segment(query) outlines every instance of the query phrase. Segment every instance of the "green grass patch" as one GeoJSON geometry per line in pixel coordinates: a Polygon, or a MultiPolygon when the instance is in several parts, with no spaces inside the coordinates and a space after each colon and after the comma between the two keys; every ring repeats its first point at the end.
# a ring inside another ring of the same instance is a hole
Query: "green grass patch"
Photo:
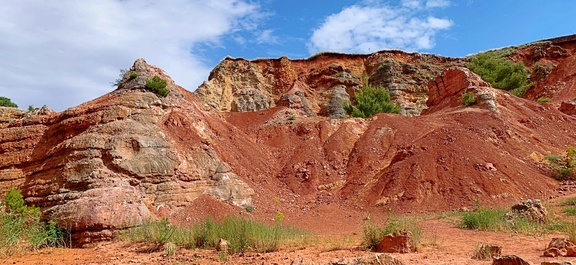
{"type": "Polygon", "coordinates": [[[463,93],[461,97],[461,103],[465,106],[469,106],[476,103],[476,101],[475,94],[471,92],[466,92],[468,93],[463,93]]]}
{"type": "Polygon", "coordinates": [[[572,197],[574,198],[571,198],[564,200],[559,203],[560,206],[576,206],[576,197],[572,197]]]}
{"type": "Polygon", "coordinates": [[[486,231],[502,231],[505,227],[505,218],[506,210],[488,209],[483,208],[479,208],[473,212],[467,212],[462,215],[460,227],[466,229],[486,231]]]}
{"type": "Polygon", "coordinates": [[[563,209],[562,212],[567,215],[572,216],[576,215],[576,207],[568,207],[570,208],[563,209]]]}
{"type": "Polygon", "coordinates": [[[545,103],[550,102],[551,99],[547,97],[541,97],[537,99],[537,102],[541,103],[545,103]]]}
{"type": "Polygon", "coordinates": [[[132,242],[144,242],[156,244],[174,243],[175,245],[187,248],[197,248],[214,249],[221,238],[229,241],[229,249],[231,253],[243,253],[248,251],[261,252],[269,252],[278,250],[283,246],[287,246],[308,235],[310,233],[291,227],[281,225],[281,222],[277,222],[275,226],[270,226],[248,219],[234,217],[230,217],[220,221],[216,221],[212,219],[207,219],[202,222],[190,227],[178,227],[171,224],[165,219],[158,221],[150,221],[141,226],[130,229],[123,234],[123,237],[132,242]]]}
{"type": "Polygon", "coordinates": [[[545,234],[554,229],[558,224],[551,224],[534,222],[523,217],[511,214],[505,209],[495,209],[479,208],[475,210],[476,211],[463,213],[460,220],[459,226],[464,229],[469,229],[474,230],[519,233],[530,235],[540,235],[545,234]]]}

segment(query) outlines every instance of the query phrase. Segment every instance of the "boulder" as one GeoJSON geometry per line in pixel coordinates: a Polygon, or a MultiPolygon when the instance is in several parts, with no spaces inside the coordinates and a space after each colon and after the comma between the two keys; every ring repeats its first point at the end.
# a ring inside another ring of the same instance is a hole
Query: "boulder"
{"type": "Polygon", "coordinates": [[[482,244],[479,248],[477,252],[476,251],[472,257],[474,259],[483,260],[487,260],[496,258],[501,256],[502,248],[501,246],[495,245],[486,245],[482,244]]]}
{"type": "Polygon", "coordinates": [[[531,265],[533,264],[517,256],[513,255],[509,255],[500,257],[494,259],[492,265],[531,265]]]}
{"type": "Polygon", "coordinates": [[[533,200],[529,200],[523,201],[517,204],[512,206],[511,211],[506,214],[511,220],[515,217],[522,217],[534,222],[542,223],[546,223],[547,214],[547,210],[543,205],[540,200],[535,199],[533,200]]]}
{"type": "Polygon", "coordinates": [[[413,241],[413,236],[411,232],[403,230],[399,232],[391,234],[384,236],[380,242],[377,245],[375,249],[376,252],[393,253],[406,253],[415,252],[416,248],[413,241]]]}
{"type": "Polygon", "coordinates": [[[569,115],[576,115],[576,101],[574,100],[567,100],[562,102],[559,108],[559,111],[569,115]]]}
{"type": "Polygon", "coordinates": [[[576,244],[575,244],[567,239],[563,238],[553,238],[546,248],[543,253],[543,256],[548,257],[575,257],[576,255],[576,244]]]}

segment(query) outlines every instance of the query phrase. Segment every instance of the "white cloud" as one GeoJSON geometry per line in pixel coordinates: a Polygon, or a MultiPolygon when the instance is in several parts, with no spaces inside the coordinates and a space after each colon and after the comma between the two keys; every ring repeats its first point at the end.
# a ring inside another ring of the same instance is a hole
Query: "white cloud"
{"type": "Polygon", "coordinates": [[[341,12],[328,16],[322,25],[315,29],[309,41],[308,46],[310,53],[315,53],[321,51],[355,52],[368,53],[384,49],[393,49],[414,50],[431,49],[434,45],[434,39],[437,31],[449,29],[453,25],[452,21],[446,18],[439,18],[429,15],[432,8],[446,7],[451,3],[446,0],[430,0],[426,1],[414,0],[402,0],[399,6],[393,6],[370,1],[344,8],[341,12]]]}
{"type": "Polygon", "coordinates": [[[426,6],[427,8],[431,8],[446,7],[450,5],[450,1],[446,0],[430,0],[426,2],[426,6]]]}
{"type": "Polygon", "coordinates": [[[109,83],[118,77],[119,68],[129,68],[134,60],[141,57],[167,71],[177,83],[193,91],[207,77],[212,66],[206,66],[194,51],[194,46],[204,42],[218,43],[223,34],[256,29],[260,16],[259,6],[247,0],[173,0],[165,1],[143,0],[92,0],[80,1],[58,0],[37,1],[29,0],[0,0],[0,37],[0,49],[2,56],[0,63],[0,96],[9,97],[23,109],[32,104],[38,107],[45,104],[57,110],[74,106],[113,90],[109,83]]]}
{"type": "Polygon", "coordinates": [[[265,43],[269,44],[273,44],[277,43],[278,39],[277,37],[273,35],[274,30],[270,29],[267,29],[260,32],[259,33],[256,37],[256,43],[260,44],[265,43]]]}

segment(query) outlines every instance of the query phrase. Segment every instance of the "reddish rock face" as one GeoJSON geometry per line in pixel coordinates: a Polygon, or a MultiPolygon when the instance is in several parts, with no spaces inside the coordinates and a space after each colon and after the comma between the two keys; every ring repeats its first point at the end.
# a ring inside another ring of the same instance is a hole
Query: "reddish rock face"
{"type": "MultiPolygon", "coordinates": [[[[306,60],[257,60],[225,59],[214,71],[198,93],[192,93],[176,85],[165,72],[138,59],[131,69],[139,75],[132,79],[127,75],[117,90],[91,101],[59,113],[47,109],[31,113],[0,108],[0,192],[4,193],[12,187],[21,187],[27,203],[41,207],[45,217],[57,220],[58,224],[71,230],[78,242],[110,238],[113,230],[138,225],[148,218],[167,217],[177,222],[188,223],[208,215],[249,214],[256,219],[268,221],[280,210],[287,216],[285,222],[306,227],[311,221],[305,217],[320,210],[327,216],[337,213],[347,217],[369,213],[452,210],[472,206],[476,200],[489,205],[507,204],[525,198],[548,198],[558,184],[531,158],[531,154],[561,154],[567,145],[575,145],[571,132],[576,131],[576,118],[558,111],[554,105],[544,105],[495,90],[464,68],[445,66],[463,64],[466,59],[452,59],[429,55],[409,54],[396,51],[387,51],[368,55],[322,54],[306,60]],[[380,114],[368,119],[328,119],[332,114],[339,115],[338,104],[352,98],[365,72],[371,84],[381,84],[390,88],[394,98],[402,102],[405,115],[380,114]],[[165,99],[143,89],[146,79],[154,76],[167,79],[170,93],[165,99]],[[252,112],[214,112],[232,110],[233,102],[238,106],[262,106],[259,102],[269,102],[269,107],[252,112]],[[460,105],[461,92],[474,92],[480,103],[469,107],[460,105]],[[443,85],[427,86],[432,78],[444,80],[443,85]],[[283,95],[299,96],[279,102],[285,106],[277,104],[283,95]],[[427,101],[430,105],[424,115],[418,116],[427,101]],[[242,102],[237,95],[250,96],[242,102]],[[242,92],[241,85],[253,89],[242,92]],[[211,99],[222,97],[222,102],[211,99]]],[[[573,54],[574,47],[564,45],[564,52],[553,60],[559,62],[573,54]]],[[[348,219],[326,217],[326,227],[348,219]]],[[[576,91],[566,88],[561,92],[574,99],[576,91]]],[[[558,74],[555,67],[541,83],[558,74]]],[[[572,75],[576,69],[563,66],[562,70],[572,75]]]]}
{"type": "Polygon", "coordinates": [[[428,82],[428,88],[429,90],[427,103],[428,109],[425,110],[423,114],[431,113],[437,110],[452,107],[462,106],[461,97],[463,93],[473,93],[477,101],[475,105],[484,107],[492,111],[497,111],[495,103],[496,90],[492,88],[490,84],[484,81],[477,75],[466,68],[462,67],[450,67],[445,70],[436,78],[428,82]]]}
{"type": "Polygon", "coordinates": [[[506,255],[508,256],[504,256],[497,258],[494,259],[492,265],[529,265],[533,264],[517,256],[513,255],[506,255]]]}
{"type": "Polygon", "coordinates": [[[411,233],[407,231],[401,231],[401,232],[384,236],[381,241],[377,245],[375,250],[376,252],[393,253],[408,253],[416,251],[416,247],[413,241],[413,237],[411,233]]]}
{"type": "Polygon", "coordinates": [[[576,115],[576,101],[572,100],[566,100],[561,103],[559,110],[564,113],[570,115],[576,115]]]}

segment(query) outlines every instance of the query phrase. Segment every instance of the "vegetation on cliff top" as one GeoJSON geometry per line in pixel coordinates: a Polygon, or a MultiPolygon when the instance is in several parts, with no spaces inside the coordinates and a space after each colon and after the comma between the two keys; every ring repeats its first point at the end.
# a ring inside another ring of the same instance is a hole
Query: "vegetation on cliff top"
{"type": "Polygon", "coordinates": [[[18,105],[12,102],[10,98],[0,96],[0,106],[5,107],[9,107],[18,108],[18,105]]]}
{"type": "Polygon", "coordinates": [[[528,80],[530,72],[521,61],[517,63],[505,57],[511,53],[510,48],[500,50],[490,51],[476,55],[467,66],[472,71],[480,76],[484,80],[490,83],[493,87],[504,90],[509,91],[516,96],[521,97],[528,91],[532,84],[528,80]]]}
{"type": "Polygon", "coordinates": [[[152,77],[154,78],[150,78],[146,80],[146,86],[145,84],[146,89],[157,94],[158,95],[162,97],[166,97],[170,92],[170,91],[167,87],[167,81],[157,76],[152,77]]]}

